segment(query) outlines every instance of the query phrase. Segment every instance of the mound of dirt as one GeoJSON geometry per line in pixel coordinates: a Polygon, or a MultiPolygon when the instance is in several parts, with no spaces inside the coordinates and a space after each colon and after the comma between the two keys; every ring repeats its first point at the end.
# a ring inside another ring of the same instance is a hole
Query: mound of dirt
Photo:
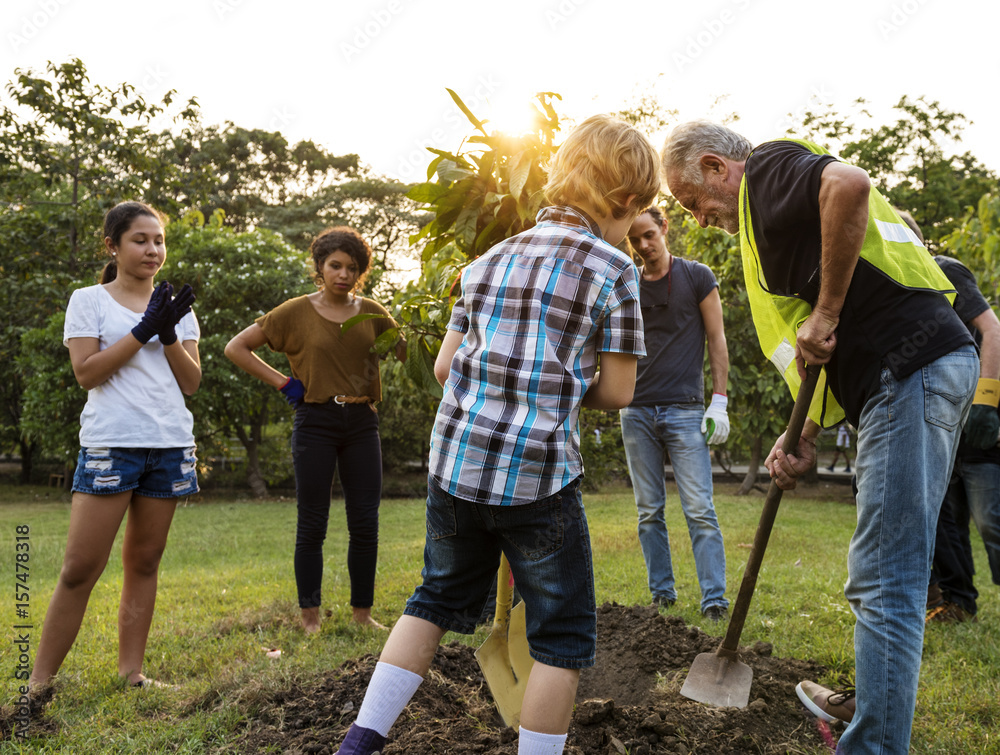
{"type": "MultiPolygon", "coordinates": [[[[796,699],[794,687],[801,679],[818,677],[824,668],[813,662],[773,657],[766,642],[741,649],[741,657],[755,672],[747,709],[715,708],[692,701],[678,694],[682,682],[697,653],[716,651],[720,640],[674,616],[661,616],[655,607],[604,605],[598,609],[598,665],[583,672],[566,748],[567,755],[695,755],[822,753],[825,741],[815,722],[796,699]]],[[[429,674],[392,730],[383,755],[438,753],[480,753],[484,755],[517,755],[516,733],[502,724],[471,647],[454,642],[439,649],[429,674]]],[[[350,723],[355,719],[377,658],[370,655],[349,661],[314,684],[291,687],[267,701],[237,743],[226,751],[255,752],[269,749],[295,755],[335,753],[350,723]]]]}

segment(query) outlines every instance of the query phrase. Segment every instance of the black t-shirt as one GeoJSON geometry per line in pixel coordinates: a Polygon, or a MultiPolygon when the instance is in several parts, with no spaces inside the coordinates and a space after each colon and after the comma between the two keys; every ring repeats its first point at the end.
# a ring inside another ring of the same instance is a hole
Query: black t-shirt
{"type": "Polygon", "coordinates": [[[710,268],[699,262],[673,257],[669,274],[655,281],[640,279],[640,297],[645,337],[646,356],[638,359],[637,376],[632,406],[650,406],[704,402],[704,362],[706,335],[700,304],[718,285],[710,268]]]}
{"type": "MultiPolygon", "coordinates": [[[[964,344],[974,343],[945,296],[934,292],[909,290],[899,285],[864,259],[859,259],[844,302],[837,331],[837,346],[827,367],[828,383],[851,423],[857,425],[864,405],[877,383],[881,369],[886,366],[898,380],[964,344]]],[[[747,199],[766,290],[779,295],[793,296],[815,305],[819,293],[821,249],[819,191],[822,169],[837,159],[829,155],[817,155],[794,142],[768,142],[755,149],[746,162],[747,199]]]]}
{"type": "MultiPolygon", "coordinates": [[[[954,304],[955,312],[965,324],[978,345],[982,343],[982,334],[971,324],[972,320],[989,309],[989,304],[983,296],[972,272],[956,259],[944,256],[934,256],[935,260],[956,289],[957,294],[954,304]]],[[[988,449],[980,449],[968,445],[963,435],[958,452],[958,457],[967,462],[1000,464],[1000,448],[994,445],[988,449]]]]}

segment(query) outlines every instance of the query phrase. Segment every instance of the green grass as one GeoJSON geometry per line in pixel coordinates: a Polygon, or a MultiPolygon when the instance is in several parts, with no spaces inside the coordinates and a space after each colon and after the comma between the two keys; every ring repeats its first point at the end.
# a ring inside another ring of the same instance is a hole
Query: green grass
{"type": "MultiPolygon", "coordinates": [[[[59,731],[30,741],[23,752],[208,752],[231,744],[240,722],[253,717],[256,701],[271,691],[309,680],[354,656],[379,652],[384,636],[350,627],[349,588],[346,573],[346,527],[342,508],[334,502],[326,548],[325,607],[332,612],[319,636],[306,639],[298,629],[291,556],[296,512],[292,501],[255,502],[202,502],[178,508],[161,570],[158,602],[144,668],[148,675],[178,685],[180,689],[123,695],[116,681],[116,614],[122,576],[118,546],[93,593],[81,633],[61,671],[59,691],[47,711],[59,731]],[[281,660],[267,659],[264,648],[281,648],[281,660]]],[[[771,641],[776,656],[812,658],[832,668],[827,681],[853,674],[853,619],[842,594],[855,511],[838,488],[827,493],[787,494],[779,512],[741,642],[771,641]]],[[[981,542],[976,535],[973,544],[979,576],[980,622],[928,628],[912,753],[1000,753],[1000,611],[981,542]]],[[[69,518],[69,497],[44,487],[0,488],[0,538],[11,555],[17,524],[31,527],[30,573],[32,653],[61,562],[69,518]]],[[[584,495],[594,548],[598,602],[649,603],[645,571],[636,536],[634,504],[629,489],[584,495]]],[[[422,500],[385,500],[382,507],[381,538],[375,617],[391,625],[419,579],[424,533],[422,500]]],[[[740,498],[718,494],[717,509],[726,539],[730,598],[735,599],[761,508],[762,495],[740,498]]],[[[697,579],[679,506],[674,495],[667,504],[679,598],[673,611],[700,625],[697,579]]],[[[0,672],[7,681],[4,702],[14,698],[14,651],[7,642],[0,645],[0,672]]],[[[7,628],[18,623],[11,589],[0,611],[7,628]]],[[[13,584],[13,559],[9,554],[0,567],[3,584],[13,584]]],[[[3,742],[0,753],[20,751],[14,743],[3,742]]],[[[486,637],[484,632],[464,640],[477,645],[486,637]]]]}

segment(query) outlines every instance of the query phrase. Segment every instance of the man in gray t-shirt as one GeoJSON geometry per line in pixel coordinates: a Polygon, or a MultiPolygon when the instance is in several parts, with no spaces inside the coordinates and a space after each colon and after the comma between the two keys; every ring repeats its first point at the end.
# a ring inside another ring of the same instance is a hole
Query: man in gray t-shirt
{"type": "Polygon", "coordinates": [[[636,387],[632,404],[621,411],[622,434],[638,512],[638,533],[648,573],[649,587],[655,604],[669,608],[677,599],[664,511],[665,507],[664,462],[668,453],[687,523],[702,595],[700,609],[709,620],[722,621],[727,615],[725,556],[722,536],[714,509],[711,462],[708,444],[725,442],[729,432],[726,392],[728,357],[718,285],[710,268],[700,263],[674,257],[666,247],[667,221],[656,207],[650,207],[633,222],[628,234],[631,245],[642,260],[640,291],[647,355],[638,362],[636,387]],[[703,366],[707,339],[713,394],[709,408],[705,411],[703,366]]]}

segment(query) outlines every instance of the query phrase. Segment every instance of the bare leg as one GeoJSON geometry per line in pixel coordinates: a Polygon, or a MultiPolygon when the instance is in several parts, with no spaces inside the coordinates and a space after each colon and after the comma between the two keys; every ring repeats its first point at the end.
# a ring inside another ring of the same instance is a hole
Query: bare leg
{"type": "Polygon", "coordinates": [[[115,495],[99,496],[81,493],[73,493],[70,523],[64,560],[58,581],[48,608],[29,684],[32,688],[44,685],[56,674],[73,644],[80,628],[93,587],[104,569],[119,527],[132,496],[131,491],[115,495]]]}
{"type": "Polygon", "coordinates": [[[375,620],[371,615],[371,607],[362,608],[356,607],[352,607],[353,613],[353,621],[360,625],[381,630],[385,630],[388,628],[375,620]]]}
{"type": "Polygon", "coordinates": [[[379,661],[405,669],[422,677],[426,676],[445,630],[426,620],[404,614],[394,626],[380,656],[379,661]]]}
{"type": "Polygon", "coordinates": [[[124,579],[118,618],[119,636],[118,674],[133,684],[144,678],[141,671],[155,604],[159,566],[176,506],[176,499],[151,498],[134,495],[128,514],[122,552],[124,579]]]}
{"type": "Polygon", "coordinates": [[[531,670],[525,690],[522,706],[521,726],[531,731],[547,734],[567,734],[580,676],[580,671],[575,669],[566,669],[549,666],[536,661],[531,670]]]}
{"type": "Polygon", "coordinates": [[[314,634],[320,631],[320,607],[308,607],[306,608],[301,608],[301,619],[303,628],[306,634],[314,634]]]}

